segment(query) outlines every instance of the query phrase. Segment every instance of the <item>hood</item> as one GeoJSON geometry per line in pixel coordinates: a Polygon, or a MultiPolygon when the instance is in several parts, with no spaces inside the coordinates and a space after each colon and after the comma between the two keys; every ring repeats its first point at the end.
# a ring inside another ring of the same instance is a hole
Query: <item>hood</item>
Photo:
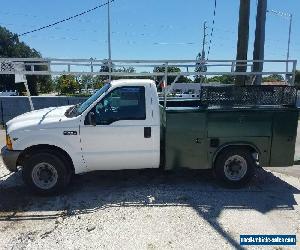
{"type": "Polygon", "coordinates": [[[52,107],[28,112],[14,118],[6,123],[8,133],[13,130],[22,129],[33,129],[38,127],[42,128],[53,127],[57,127],[61,121],[63,121],[69,119],[64,115],[67,109],[71,107],[72,106],[64,106],[60,107],[52,107]]]}

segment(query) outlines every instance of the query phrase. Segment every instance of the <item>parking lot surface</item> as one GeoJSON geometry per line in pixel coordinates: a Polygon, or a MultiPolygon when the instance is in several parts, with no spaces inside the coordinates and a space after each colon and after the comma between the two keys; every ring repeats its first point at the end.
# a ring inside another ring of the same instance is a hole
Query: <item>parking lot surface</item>
{"type": "MultiPolygon", "coordinates": [[[[222,187],[215,181],[209,171],[189,171],[169,173],[165,173],[155,170],[106,172],[99,172],[78,176],[73,181],[69,189],[61,195],[50,197],[41,197],[32,195],[22,182],[20,173],[10,174],[0,160],[0,249],[7,249],[149,249],[243,249],[239,244],[239,234],[296,234],[300,240],[300,180],[297,176],[298,166],[291,168],[293,173],[281,173],[269,170],[258,170],[255,177],[247,187],[233,190],[222,187]]],[[[266,249],[281,249],[283,248],[270,247],[266,249]]],[[[252,247],[248,249],[257,249],[260,247],[252,247]]]]}

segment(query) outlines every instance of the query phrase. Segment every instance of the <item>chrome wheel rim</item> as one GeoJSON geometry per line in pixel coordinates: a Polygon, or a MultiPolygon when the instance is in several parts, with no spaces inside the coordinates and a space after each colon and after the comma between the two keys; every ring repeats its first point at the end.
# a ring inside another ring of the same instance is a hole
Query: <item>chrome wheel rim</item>
{"type": "Polygon", "coordinates": [[[242,156],[236,155],[232,155],[234,156],[230,156],[226,161],[224,167],[224,171],[225,175],[229,180],[234,181],[238,181],[242,179],[245,175],[247,171],[247,162],[242,156]]]}
{"type": "Polygon", "coordinates": [[[57,171],[54,166],[46,162],[42,162],[34,166],[32,172],[32,180],[33,182],[38,188],[46,190],[49,189],[53,188],[56,184],[58,180],[58,175],[57,171]]]}

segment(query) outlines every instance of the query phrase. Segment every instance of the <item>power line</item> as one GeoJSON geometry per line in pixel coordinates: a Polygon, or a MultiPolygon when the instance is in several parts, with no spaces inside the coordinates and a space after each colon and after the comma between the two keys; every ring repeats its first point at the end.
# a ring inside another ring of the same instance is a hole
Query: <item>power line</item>
{"type": "Polygon", "coordinates": [[[41,27],[30,31],[19,34],[18,35],[19,37],[22,36],[32,33],[48,28],[52,27],[56,25],[70,20],[86,14],[93,11],[97,9],[105,6],[109,4],[109,3],[115,1],[113,0],[109,0],[109,1],[103,4],[96,6],[93,8],[89,9],[77,14],[64,19],[60,20],[48,25],[44,26],[41,27]]]}
{"type": "Polygon", "coordinates": [[[196,43],[193,42],[176,42],[172,43],[166,42],[154,42],[153,45],[192,45],[196,43]]]}
{"type": "Polygon", "coordinates": [[[207,56],[207,61],[209,56],[210,52],[212,43],[212,38],[214,30],[215,21],[216,13],[217,4],[217,0],[214,0],[214,5],[213,18],[211,30],[209,44],[207,56]]]}

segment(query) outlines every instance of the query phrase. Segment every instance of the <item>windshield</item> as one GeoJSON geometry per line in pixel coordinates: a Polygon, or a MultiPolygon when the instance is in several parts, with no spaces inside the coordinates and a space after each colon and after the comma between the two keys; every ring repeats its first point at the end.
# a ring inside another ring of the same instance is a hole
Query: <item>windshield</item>
{"type": "Polygon", "coordinates": [[[95,94],[94,94],[84,102],[80,104],[74,105],[76,106],[70,107],[72,108],[65,113],[69,113],[65,115],[68,116],[77,116],[81,114],[93,103],[104,93],[112,86],[108,83],[106,83],[103,87],[95,92],[95,94]]]}

